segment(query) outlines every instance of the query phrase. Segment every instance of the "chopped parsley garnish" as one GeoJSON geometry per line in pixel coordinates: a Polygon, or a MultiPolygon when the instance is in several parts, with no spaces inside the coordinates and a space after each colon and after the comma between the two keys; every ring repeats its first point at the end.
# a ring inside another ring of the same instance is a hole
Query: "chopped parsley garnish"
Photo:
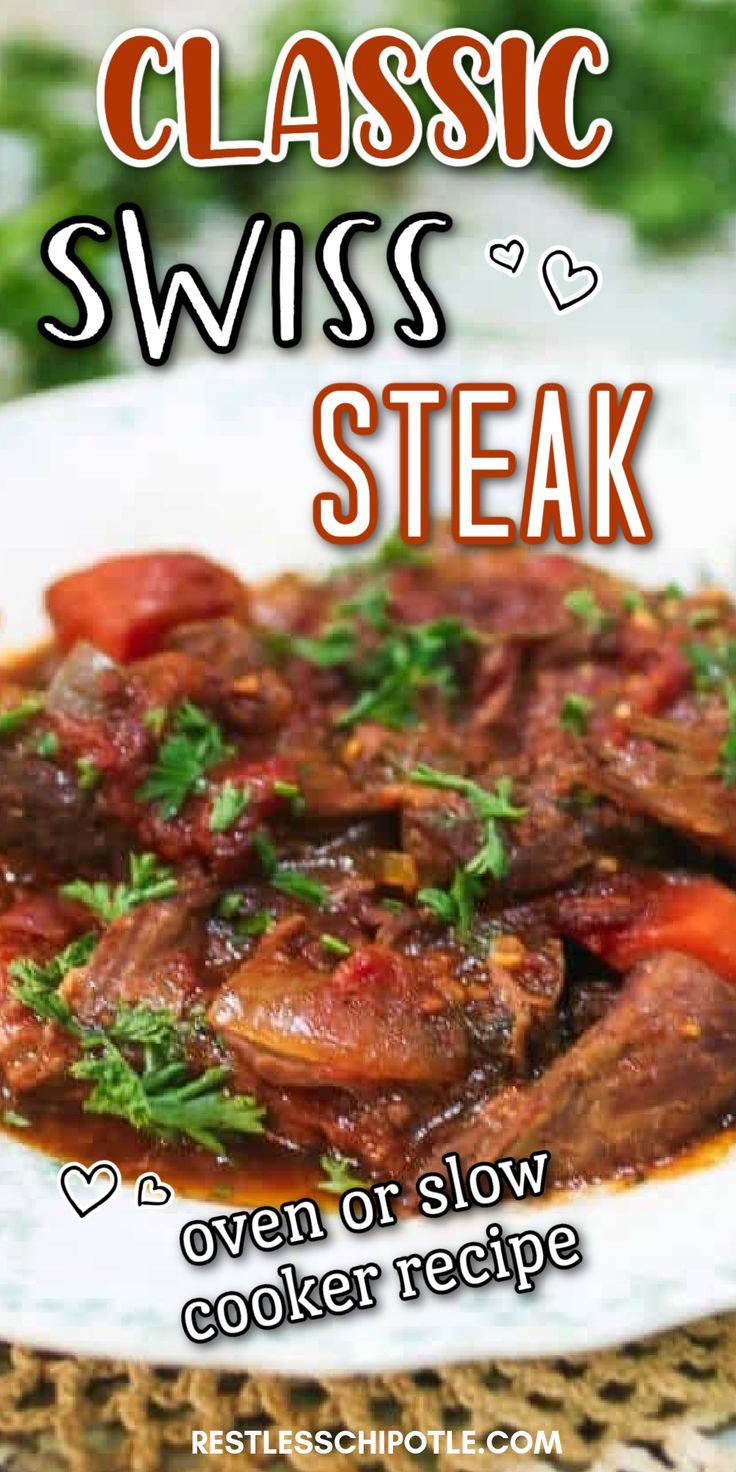
{"type": "Polygon", "coordinates": [[[58,752],[59,746],[59,739],[55,732],[47,730],[40,733],[36,738],[33,749],[36,755],[45,759],[51,758],[58,752]]]}
{"type": "Polygon", "coordinates": [[[320,1159],[320,1166],[323,1172],[323,1178],[318,1185],[323,1192],[340,1195],[351,1189],[368,1189],[369,1183],[355,1175],[353,1164],[341,1157],[322,1155],[320,1159]]]}
{"type": "Polygon", "coordinates": [[[635,590],[626,590],[622,596],[622,605],[625,612],[632,613],[646,609],[646,601],[642,594],[635,590]]]}
{"type": "Polygon", "coordinates": [[[251,794],[250,789],[247,785],[239,786],[228,779],[217,789],[213,801],[209,819],[209,828],[211,832],[220,833],[227,831],[237,822],[249,805],[251,794]]]}
{"type": "Polygon", "coordinates": [[[6,1127],[23,1130],[30,1127],[30,1122],[26,1117],[15,1111],[7,1108],[3,1113],[2,1118],[6,1127]]]}
{"type": "Polygon", "coordinates": [[[220,728],[216,721],[191,702],[186,701],[178,709],[173,718],[171,732],[160,745],[156,761],[137,794],[140,801],[157,803],[161,817],[166,820],[176,817],[190,795],[206,792],[208,770],[232,755],[233,749],[224,739],[220,728]]]}
{"type": "Polygon", "coordinates": [[[77,761],[77,783],[81,790],[92,791],[100,783],[101,775],[93,759],[89,756],[82,756],[77,761]]]}
{"type": "Polygon", "coordinates": [[[282,865],[271,878],[271,882],[276,889],[283,893],[319,907],[324,905],[328,899],[327,891],[321,883],[298,871],[282,865]]]}
{"type": "Polygon", "coordinates": [[[663,597],[668,600],[681,600],[684,595],[681,586],[675,582],[670,582],[663,590],[663,597]]]}
{"type": "Polygon", "coordinates": [[[729,677],[736,676],[736,641],[724,639],[715,644],[697,643],[686,643],[683,651],[693,668],[693,677],[696,690],[703,691],[720,689],[729,677]]]}
{"type": "Polygon", "coordinates": [[[334,722],[339,727],[351,726],[365,719],[393,728],[402,728],[416,721],[418,697],[427,689],[435,690],[449,700],[457,695],[457,681],[452,661],[467,645],[475,642],[476,636],[459,618],[449,617],[418,625],[408,625],[394,621],[388,611],[388,591],[381,585],[369,584],[364,590],[338,608],[342,620],[326,625],[321,635],[313,639],[297,638],[291,642],[295,652],[322,668],[344,667],[346,676],[360,688],[356,699],[334,722]],[[360,637],[361,621],[377,637],[361,648],[360,637]]]}
{"type": "Polygon", "coordinates": [[[29,696],[16,706],[0,711],[0,735],[13,734],[42,710],[43,704],[42,698],[37,696],[29,696]]]}
{"type": "Polygon", "coordinates": [[[725,694],[727,707],[728,723],[727,733],[719,751],[719,772],[722,779],[727,786],[736,786],[736,685],[729,680],[725,686],[725,694]]]}
{"type": "Polygon", "coordinates": [[[157,738],[161,736],[168,717],[168,711],[165,706],[154,707],[147,711],[143,718],[143,722],[147,729],[157,738]]]}
{"type": "Polygon", "coordinates": [[[242,936],[256,938],[265,934],[273,923],[274,915],[272,911],[265,909],[261,909],[241,918],[237,924],[237,933],[242,936]]]}
{"type": "Polygon", "coordinates": [[[351,953],[351,948],[349,944],[340,938],[330,933],[323,933],[320,937],[320,942],[323,949],[339,957],[348,957],[351,953]]]}
{"type": "Polygon", "coordinates": [[[416,545],[405,542],[401,535],[399,526],[386,536],[376,554],[375,565],[379,568],[391,568],[397,566],[427,566],[430,562],[430,557],[427,551],[416,545]]]}
{"type": "Polygon", "coordinates": [[[247,937],[259,937],[268,930],[274,919],[273,911],[262,909],[243,915],[243,895],[236,890],[222,894],[217,906],[217,916],[232,925],[237,935],[247,937]]]}
{"type": "Polygon", "coordinates": [[[467,799],[475,816],[483,827],[483,844],[465,867],[467,873],[480,877],[488,873],[499,880],[506,874],[506,856],[498,821],[511,821],[523,819],[528,809],[512,805],[512,783],[509,777],[499,777],[494,792],[490,792],[470,779],[434,768],[426,764],[420,764],[410,772],[410,780],[431,787],[455,791],[467,799]]]}
{"type": "Polygon", "coordinates": [[[565,696],[561,706],[559,719],[562,729],[572,734],[581,736],[587,733],[589,718],[594,708],[594,703],[589,697],[572,692],[565,696]]]}
{"type": "Polygon", "coordinates": [[[71,1014],[67,1005],[58,993],[58,988],[71,969],[86,965],[97,943],[98,937],[91,931],[74,940],[48,962],[41,963],[29,958],[17,958],[10,963],[9,974],[13,984],[13,995],[43,1020],[59,1022],[67,1026],[71,1020],[71,1014]]]}
{"type": "Polygon", "coordinates": [[[357,653],[357,648],[355,632],[348,624],[336,624],[327,625],[319,637],[296,636],[291,641],[291,650],[309,662],[321,668],[329,668],[341,666],[351,661],[357,653]]]}
{"type": "Polygon", "coordinates": [[[582,587],[569,592],[564,599],[564,607],[595,633],[600,634],[610,627],[612,620],[611,616],[600,605],[591,589],[587,587],[582,587]]]}
{"type": "Polygon", "coordinates": [[[137,1129],[168,1138],[181,1136],[220,1156],[226,1153],[221,1138],[228,1133],[251,1134],[262,1132],[265,1111],[251,1095],[232,1095],[222,1087],[229,1076],[229,1068],[212,1066],[199,1076],[189,1077],[185,1063],[146,1063],[140,1071],[133,1067],[114,1042],[104,1036],[85,1039],[86,1055],[70,1069],[72,1076],[93,1086],[84,1104],[84,1111],[120,1117],[137,1129]]]}
{"type": "Polygon", "coordinates": [[[684,646],[684,651],[693,668],[693,681],[695,689],[701,692],[716,691],[722,694],[726,704],[727,716],[727,732],[719,751],[718,774],[727,786],[736,786],[736,640],[720,639],[716,644],[691,643],[684,646]]]}
{"type": "Polygon", "coordinates": [[[119,1117],[134,1127],[165,1138],[184,1137],[217,1154],[224,1154],[222,1137],[230,1133],[250,1134],[262,1132],[264,1110],[251,1095],[232,1095],[224,1086],[231,1070],[225,1067],[211,1067],[198,1076],[191,1076],[184,1057],[183,1030],[169,1012],[142,1004],[118,1008],[114,1018],[104,1030],[82,1027],[56,989],[72,967],[87,963],[96,942],[94,934],[78,938],[44,966],[28,958],[12,961],[10,970],[15,996],[40,1019],[57,1022],[79,1041],[84,1055],[69,1069],[72,1077],[93,1086],[84,1104],[85,1111],[119,1117]],[[140,1051],[141,1061],[136,1067],[120,1049],[130,1046],[140,1051]]]}
{"type": "Polygon", "coordinates": [[[468,935],[475,907],[483,892],[482,879],[489,874],[496,880],[503,878],[507,871],[506,851],[498,822],[519,820],[526,815],[527,809],[513,805],[511,800],[512,784],[509,777],[499,777],[494,792],[490,792],[470,779],[421,764],[410,773],[410,780],[429,786],[455,791],[466,798],[483,831],[483,843],[467,863],[457,868],[449,890],[429,888],[418,891],[417,900],[429,908],[445,923],[454,925],[461,935],[468,935]]]}
{"type": "Polygon", "coordinates": [[[126,914],[139,904],[171,897],[177,891],[177,881],[171,869],[159,864],[156,854],[147,853],[139,855],[129,854],[129,882],[120,881],[115,884],[105,881],[94,881],[76,880],[61,886],[60,893],[65,897],[79,902],[91,910],[106,924],[126,914]]]}
{"type": "Polygon", "coordinates": [[[298,783],[277,779],[273,784],[273,791],[276,796],[289,801],[292,814],[296,816],[304,811],[305,801],[298,783]]]}
{"type": "Polygon", "coordinates": [[[321,906],[327,902],[328,894],[324,886],[319,882],[284,863],[280,863],[275,847],[266,834],[259,832],[254,835],[253,843],[269,882],[281,892],[314,905],[321,906]]]}
{"type": "Polygon", "coordinates": [[[482,896],[484,886],[480,877],[469,872],[469,867],[457,867],[449,889],[427,888],[418,890],[417,901],[431,910],[442,923],[455,927],[461,937],[467,937],[471,928],[476,905],[482,896]]]}
{"type": "Polygon", "coordinates": [[[231,920],[237,917],[241,912],[243,901],[243,897],[239,891],[229,891],[222,895],[219,900],[217,906],[217,911],[218,917],[224,920],[231,920]]]}

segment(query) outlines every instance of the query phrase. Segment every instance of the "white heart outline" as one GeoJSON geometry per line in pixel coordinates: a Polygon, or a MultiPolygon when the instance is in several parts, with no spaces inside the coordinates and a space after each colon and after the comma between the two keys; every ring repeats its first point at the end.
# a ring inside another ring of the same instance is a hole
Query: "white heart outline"
{"type": "Polygon", "coordinates": [[[136,1203],[139,1208],[150,1207],[164,1208],[169,1205],[175,1196],[173,1188],[159,1176],[156,1171],[148,1170],[140,1175],[135,1182],[136,1194],[136,1203]],[[165,1199],[145,1199],[145,1188],[148,1183],[152,1183],[152,1194],[161,1191],[165,1193],[165,1199]]]}
{"type": "Polygon", "coordinates": [[[487,263],[495,269],[513,278],[521,274],[525,267],[529,254],[529,247],[525,238],[519,235],[511,234],[504,238],[494,238],[486,242],[484,249],[484,255],[487,263]],[[517,243],[520,247],[520,254],[516,266],[512,268],[494,260],[491,253],[494,248],[499,247],[506,249],[517,243]]]}
{"type": "Polygon", "coordinates": [[[58,1171],[56,1177],[57,1187],[62,1197],[73,1209],[79,1218],[83,1219],[111,1199],[120,1187],[122,1174],[116,1164],[108,1160],[100,1160],[87,1167],[77,1161],[67,1162],[58,1171]],[[88,1187],[92,1185],[95,1177],[103,1170],[110,1175],[112,1183],[110,1187],[101,1198],[84,1207],[79,1206],[67,1189],[67,1178],[73,1173],[79,1173],[88,1187]]]}
{"type": "Polygon", "coordinates": [[[550,248],[540,258],[538,265],[538,280],[553,310],[560,315],[575,310],[593,300],[600,290],[602,283],[602,273],[597,264],[591,261],[580,261],[575,254],[567,246],[558,245],[550,248]],[[559,297],[548,269],[551,261],[554,256],[563,256],[567,267],[568,277],[582,271],[591,273],[594,278],[593,287],[578,296],[566,301],[559,297]]]}

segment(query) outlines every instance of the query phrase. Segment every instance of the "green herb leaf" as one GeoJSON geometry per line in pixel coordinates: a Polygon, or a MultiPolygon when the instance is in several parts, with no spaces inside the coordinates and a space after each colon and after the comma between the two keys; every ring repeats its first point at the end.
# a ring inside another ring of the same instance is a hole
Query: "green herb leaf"
{"type": "Polygon", "coordinates": [[[253,843],[267,877],[275,888],[281,892],[317,906],[322,906],[327,902],[328,893],[322,884],[288,865],[279,863],[277,851],[270,839],[262,832],[257,832],[253,838],[253,843]]]}
{"type": "Polygon", "coordinates": [[[7,1127],[24,1130],[30,1127],[30,1122],[26,1117],[15,1111],[7,1108],[3,1113],[3,1122],[7,1127]]]}
{"type": "Polygon", "coordinates": [[[40,963],[30,958],[16,958],[9,965],[9,975],[14,984],[12,994],[41,1020],[58,1022],[68,1026],[71,1021],[71,1013],[66,1003],[58,993],[58,988],[71,969],[86,965],[97,943],[98,937],[91,931],[74,940],[48,962],[40,963]]]}
{"type": "Polygon", "coordinates": [[[417,567],[429,565],[431,559],[427,551],[415,545],[406,543],[401,536],[400,528],[396,526],[392,532],[387,535],[379,548],[375,560],[375,565],[379,568],[391,568],[397,566],[413,566],[417,567]]]}
{"type": "Polygon", "coordinates": [[[89,756],[82,756],[77,761],[77,781],[80,789],[88,791],[94,790],[101,780],[101,775],[93,759],[89,756]]]}
{"type": "Polygon", "coordinates": [[[244,900],[241,892],[233,891],[221,896],[217,906],[218,916],[232,925],[237,935],[247,937],[257,937],[265,934],[274,919],[273,912],[263,908],[246,915],[242,914],[244,900]]]}
{"type": "Polygon", "coordinates": [[[42,710],[44,703],[42,697],[30,696],[16,706],[0,711],[0,735],[13,734],[42,710]]]}
{"type": "Polygon", "coordinates": [[[594,708],[594,703],[591,699],[580,694],[568,693],[564,698],[560,710],[560,724],[563,730],[581,737],[587,733],[589,718],[594,708]]]}
{"type": "Polygon", "coordinates": [[[158,803],[160,816],[168,821],[179,813],[190,795],[204,792],[207,786],[206,775],[209,769],[233,754],[233,748],[225,742],[219,725],[196,705],[187,701],[180,706],[173,717],[172,730],[160,746],[156,761],[137,794],[140,801],[158,803]]]}
{"type": "Polygon", "coordinates": [[[713,644],[700,643],[688,643],[683,646],[683,651],[693,668],[694,687],[699,691],[716,690],[723,686],[727,679],[736,675],[736,641],[723,639],[713,644]]]}
{"type": "Polygon", "coordinates": [[[294,816],[303,812],[305,808],[305,800],[297,783],[279,779],[273,782],[273,790],[275,795],[290,802],[291,811],[294,816]]]}
{"type": "Polygon", "coordinates": [[[166,707],[162,706],[154,707],[147,711],[143,718],[143,722],[146,727],[156,738],[160,738],[168,717],[168,711],[166,707]]]}
{"type": "Polygon", "coordinates": [[[171,897],[177,891],[177,882],[172,870],[160,864],[155,854],[148,853],[129,856],[129,883],[119,882],[115,884],[105,881],[88,882],[80,879],[61,886],[60,892],[63,896],[85,905],[105,923],[110,923],[140,904],[171,897]]]}
{"type": "Polygon", "coordinates": [[[723,781],[728,786],[736,786],[736,685],[729,680],[725,687],[725,693],[727,706],[728,724],[727,734],[721,746],[719,755],[720,763],[719,771],[723,781]]]}
{"type": "Polygon", "coordinates": [[[346,942],[340,938],[330,933],[323,933],[320,937],[320,942],[323,948],[330,953],[343,958],[351,955],[351,946],[346,942]]]}
{"type": "Polygon", "coordinates": [[[105,1039],[89,1039],[87,1055],[71,1067],[72,1077],[94,1085],[84,1104],[85,1111],[120,1117],[137,1129],[169,1138],[182,1136],[219,1155],[225,1154],[223,1135],[262,1133],[265,1110],[249,1095],[232,1095],[223,1086],[230,1073],[226,1068],[210,1068],[197,1077],[188,1078],[183,1064],[137,1072],[112,1041],[105,1039]]]}
{"type": "Polygon", "coordinates": [[[222,895],[219,900],[217,906],[217,911],[218,917],[224,920],[231,920],[237,917],[242,908],[243,902],[243,895],[238,891],[230,891],[222,895]]]}
{"type": "Polygon", "coordinates": [[[519,820],[525,816],[527,809],[512,804],[512,783],[509,777],[499,777],[494,792],[489,792],[471,779],[420,764],[410,774],[410,779],[427,786],[456,791],[467,799],[475,816],[482,826],[484,836],[482,845],[465,865],[457,868],[449,890],[431,888],[420,890],[417,899],[431,909],[445,923],[455,925],[460,935],[467,935],[471,927],[475,908],[483,892],[482,879],[488,874],[497,879],[502,879],[507,870],[506,852],[498,822],[519,820]]]}
{"type": "Polygon", "coordinates": [[[592,590],[586,586],[570,591],[564,599],[564,607],[583,623],[587,624],[593,633],[600,634],[610,627],[613,621],[611,615],[605,612],[597,600],[592,590]]]}
{"type": "Polygon", "coordinates": [[[209,828],[211,832],[221,833],[227,831],[236,823],[248,806],[251,796],[250,788],[246,785],[238,786],[228,779],[216,792],[212,805],[209,821],[209,828]]]}
{"type": "Polygon", "coordinates": [[[469,874],[479,876],[489,873],[496,879],[502,878],[506,871],[505,851],[501,835],[496,825],[498,821],[516,821],[526,816],[527,808],[515,806],[511,801],[512,789],[511,778],[499,777],[494,793],[488,791],[470,779],[434,768],[426,764],[419,764],[409,775],[412,781],[435,788],[452,790],[466,797],[475,816],[485,829],[483,845],[465,867],[469,874]]]}
{"type": "Polygon", "coordinates": [[[340,1196],[350,1189],[367,1189],[370,1183],[355,1175],[353,1163],[341,1157],[322,1155],[320,1159],[320,1166],[323,1172],[323,1178],[319,1183],[321,1191],[340,1196]]]}
{"type": "Polygon", "coordinates": [[[289,642],[292,651],[310,663],[325,669],[341,666],[349,662],[355,657],[357,650],[356,632],[348,625],[343,623],[327,625],[318,637],[295,637],[289,642]]]}
{"type": "Polygon", "coordinates": [[[48,730],[39,733],[33,748],[36,755],[45,759],[51,758],[58,752],[59,746],[59,739],[55,732],[48,730]]]}
{"type": "Polygon", "coordinates": [[[646,601],[642,594],[635,590],[626,590],[622,596],[622,605],[625,612],[630,613],[646,609],[646,601]]]}
{"type": "Polygon", "coordinates": [[[395,622],[388,612],[388,592],[381,583],[370,582],[351,599],[340,604],[341,621],[328,623],[318,638],[292,640],[292,649],[321,668],[344,667],[347,678],[361,690],[354,702],[336,720],[337,727],[347,727],[367,719],[393,728],[402,728],[416,721],[420,694],[430,688],[450,700],[458,693],[453,661],[464,647],[477,641],[474,634],[460,619],[449,617],[416,626],[395,622]],[[361,621],[372,633],[366,649],[361,647],[361,621]]]}
{"type": "Polygon", "coordinates": [[[328,892],[322,884],[297,870],[291,869],[287,866],[281,866],[271,878],[272,885],[281,892],[319,907],[323,906],[327,902],[328,892]]]}

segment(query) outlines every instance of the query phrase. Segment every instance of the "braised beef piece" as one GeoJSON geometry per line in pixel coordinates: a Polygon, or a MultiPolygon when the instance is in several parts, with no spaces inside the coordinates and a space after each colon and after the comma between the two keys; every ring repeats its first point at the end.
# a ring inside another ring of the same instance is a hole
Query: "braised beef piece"
{"type": "Polygon", "coordinates": [[[22,1095],[62,1078],[76,1054],[75,1043],[56,1022],[40,1020],[15,995],[16,981],[11,969],[13,962],[22,959],[41,964],[48,961],[71,941],[80,928],[76,907],[55,897],[21,893],[0,918],[0,1087],[4,1086],[13,1096],[22,1095]]]}
{"type": "Polygon", "coordinates": [[[61,997],[84,1026],[103,1027],[120,1005],[131,1006],[142,1002],[180,1018],[202,990],[203,931],[186,900],[173,899],[164,902],[145,904],[113,921],[104,932],[87,963],[68,972],[60,988],[61,997]]]}
{"type": "Polygon", "coordinates": [[[109,864],[120,845],[120,834],[99,809],[93,794],[81,788],[76,776],[33,755],[0,749],[0,850],[48,867],[62,874],[82,872],[109,864]]]}
{"type": "Polygon", "coordinates": [[[409,915],[388,918],[370,944],[339,920],[340,933],[353,941],[348,954],[336,963],[309,915],[284,920],[264,937],[249,960],[230,975],[209,1007],[208,1020],[227,1048],[237,1086],[267,1101],[270,1126],[293,1142],[345,1149],[348,1137],[372,1170],[405,1168],[413,1138],[446,1112],[449,1100],[467,1099],[491,1079],[529,1076],[533,1047],[553,1020],[563,985],[562,947],[553,938],[527,934],[527,944],[499,929],[480,955],[469,955],[436,929],[421,936],[409,915]]]}
{"type": "Polygon", "coordinates": [[[528,1088],[504,1092],[486,1102],[461,1127],[438,1138],[421,1168],[435,1168],[443,1153],[457,1151],[466,1164],[511,1155],[521,1158],[540,1150],[550,1151],[549,1181],[568,1186],[634,1172],[666,1158],[707,1131],[736,1105],[736,989],[690,957],[665,951],[637,965],[608,1013],[528,1088]]]}
{"type": "Polygon", "coordinates": [[[699,718],[696,723],[654,720],[639,721],[594,746],[596,761],[588,776],[592,786],[620,806],[676,831],[707,850],[736,860],[736,788],[724,782],[719,771],[725,734],[724,723],[709,724],[699,718]]]}

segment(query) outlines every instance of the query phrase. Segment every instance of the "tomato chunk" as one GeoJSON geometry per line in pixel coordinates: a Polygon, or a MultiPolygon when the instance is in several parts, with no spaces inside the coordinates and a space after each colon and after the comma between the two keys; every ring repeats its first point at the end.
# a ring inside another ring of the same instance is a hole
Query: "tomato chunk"
{"type": "Polygon", "coordinates": [[[244,616],[248,603],[247,590],[234,573],[203,557],[189,553],[151,553],[114,557],[59,579],[46,592],[46,606],[60,646],[66,650],[79,640],[86,640],[115,659],[123,661],[142,657],[157,649],[165,635],[178,624],[229,615],[244,616]]]}
{"type": "Polygon", "coordinates": [[[716,880],[706,877],[668,879],[657,876],[647,880],[639,890],[638,901],[620,924],[589,925],[574,924],[565,928],[616,970],[625,972],[646,956],[665,950],[681,952],[695,957],[727,981],[736,983],[736,893],[716,880]]]}

